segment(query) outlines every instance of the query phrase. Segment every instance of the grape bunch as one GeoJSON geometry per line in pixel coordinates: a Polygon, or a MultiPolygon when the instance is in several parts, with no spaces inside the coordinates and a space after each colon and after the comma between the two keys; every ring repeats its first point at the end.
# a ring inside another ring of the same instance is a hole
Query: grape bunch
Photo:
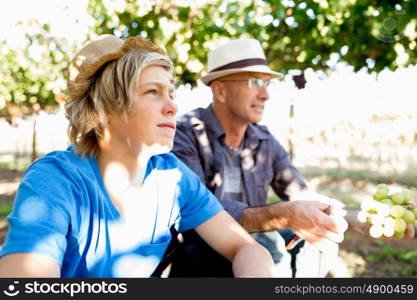
{"type": "Polygon", "coordinates": [[[372,198],[364,199],[361,204],[361,209],[357,216],[358,220],[361,222],[366,222],[370,224],[369,233],[373,238],[379,238],[383,236],[388,237],[394,237],[398,239],[404,238],[407,225],[411,223],[417,228],[417,208],[413,208],[412,201],[413,195],[410,190],[404,190],[392,193],[390,193],[389,188],[386,184],[379,184],[372,198]]]}

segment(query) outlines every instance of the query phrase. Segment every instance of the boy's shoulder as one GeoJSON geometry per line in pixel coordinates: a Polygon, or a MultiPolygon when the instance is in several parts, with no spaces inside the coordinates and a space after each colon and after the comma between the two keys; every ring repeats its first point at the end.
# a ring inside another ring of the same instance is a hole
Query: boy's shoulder
{"type": "Polygon", "coordinates": [[[81,169],[86,169],[91,170],[91,166],[90,162],[92,158],[88,156],[82,157],[76,153],[72,147],[67,148],[69,149],[63,150],[53,151],[46,154],[42,157],[32,163],[25,171],[25,175],[31,174],[35,172],[39,174],[46,173],[49,175],[63,173],[69,174],[81,169]]]}

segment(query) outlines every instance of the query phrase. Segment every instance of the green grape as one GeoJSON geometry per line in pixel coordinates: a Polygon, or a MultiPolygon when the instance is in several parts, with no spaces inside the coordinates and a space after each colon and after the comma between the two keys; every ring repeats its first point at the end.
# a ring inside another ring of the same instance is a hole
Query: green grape
{"type": "Polygon", "coordinates": [[[361,204],[361,210],[366,211],[368,212],[374,210],[375,212],[378,205],[378,202],[370,198],[366,198],[368,199],[364,199],[361,204]]]}
{"type": "Polygon", "coordinates": [[[383,203],[379,203],[377,210],[380,215],[384,216],[384,217],[389,215],[391,210],[391,206],[387,204],[383,203]]]}
{"type": "Polygon", "coordinates": [[[407,222],[405,223],[413,223],[415,220],[416,219],[414,213],[411,211],[407,209],[406,209],[404,213],[403,219],[407,222]]]}
{"type": "Polygon", "coordinates": [[[398,192],[393,194],[392,193],[391,198],[394,204],[398,204],[399,205],[404,203],[404,196],[402,192],[398,192]]]}
{"type": "Polygon", "coordinates": [[[357,215],[357,219],[361,222],[366,222],[370,224],[369,231],[370,236],[377,238],[384,236],[389,238],[394,237],[398,239],[404,238],[407,226],[407,224],[414,224],[417,231],[417,208],[411,209],[413,194],[411,191],[406,189],[390,194],[388,185],[384,184],[378,184],[375,191],[372,196],[363,200],[360,206],[361,208],[357,215]]]}
{"type": "Polygon", "coordinates": [[[393,207],[392,205],[390,212],[393,217],[397,218],[401,218],[404,214],[405,210],[403,206],[399,205],[394,205],[393,207]]]}
{"type": "Polygon", "coordinates": [[[405,232],[395,232],[394,235],[395,238],[398,239],[403,239],[405,236],[405,232]]]}
{"type": "Polygon", "coordinates": [[[395,227],[394,229],[395,222],[393,218],[391,217],[385,217],[382,224],[383,226],[383,235],[386,237],[391,237],[393,236],[395,232],[395,227]]]}
{"type": "Polygon", "coordinates": [[[379,184],[375,187],[378,189],[384,189],[389,190],[389,188],[387,184],[379,184]]]}
{"type": "Polygon", "coordinates": [[[378,189],[374,194],[373,197],[375,200],[379,200],[379,201],[387,198],[388,196],[388,190],[386,189],[380,188],[382,189],[378,189]]]}
{"type": "Polygon", "coordinates": [[[384,204],[385,204],[389,206],[390,207],[392,207],[394,205],[391,199],[387,198],[385,199],[384,199],[379,203],[384,204]]]}
{"type": "Polygon", "coordinates": [[[395,232],[395,230],[393,226],[391,227],[386,226],[388,227],[383,227],[383,235],[386,237],[390,237],[394,236],[395,232]]]}
{"type": "Polygon", "coordinates": [[[395,232],[405,232],[406,226],[407,226],[405,220],[403,219],[397,218],[393,221],[395,222],[394,225],[395,232]]]}
{"type": "Polygon", "coordinates": [[[367,218],[370,216],[368,212],[362,210],[357,214],[357,218],[360,222],[364,223],[367,222],[367,218]]]}
{"type": "Polygon", "coordinates": [[[383,234],[384,230],[382,226],[380,225],[372,225],[369,230],[369,233],[372,237],[377,238],[381,237],[383,234]]]}
{"type": "Polygon", "coordinates": [[[395,219],[393,217],[389,216],[387,218],[386,216],[383,220],[383,223],[382,223],[384,227],[394,227],[395,221],[395,219]]]}
{"type": "Polygon", "coordinates": [[[409,190],[404,190],[402,191],[404,199],[404,203],[407,204],[411,201],[412,197],[412,192],[409,190]]]}
{"type": "Polygon", "coordinates": [[[372,214],[369,218],[369,223],[373,225],[381,225],[383,222],[384,218],[385,217],[379,214],[372,214]]]}

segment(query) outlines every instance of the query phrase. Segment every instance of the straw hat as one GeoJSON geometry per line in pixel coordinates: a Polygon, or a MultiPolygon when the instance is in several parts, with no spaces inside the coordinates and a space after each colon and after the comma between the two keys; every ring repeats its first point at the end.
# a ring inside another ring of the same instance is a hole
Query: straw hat
{"type": "Polygon", "coordinates": [[[69,96],[73,99],[80,99],[86,94],[90,87],[90,78],[105,64],[110,61],[118,59],[130,51],[135,50],[142,50],[156,52],[165,56],[166,54],[165,50],[153,44],[148,40],[141,37],[130,37],[124,41],[112,35],[107,34],[102,36],[95,40],[90,42],[77,53],[69,65],[67,85],[69,96]]]}
{"type": "Polygon", "coordinates": [[[241,39],[237,40],[234,40],[220,46],[209,53],[208,60],[208,73],[204,76],[201,79],[204,84],[208,85],[215,79],[231,74],[245,72],[255,72],[269,74],[277,78],[281,78],[282,74],[276,72],[270,69],[267,65],[266,58],[259,41],[252,39],[241,39]]]}

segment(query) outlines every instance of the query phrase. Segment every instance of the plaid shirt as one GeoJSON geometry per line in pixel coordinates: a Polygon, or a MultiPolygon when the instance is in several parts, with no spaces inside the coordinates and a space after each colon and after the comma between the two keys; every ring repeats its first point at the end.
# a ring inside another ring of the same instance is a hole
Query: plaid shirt
{"type": "Polygon", "coordinates": [[[225,133],[214,113],[211,104],[206,108],[198,108],[180,117],[177,122],[177,131],[175,136],[173,152],[190,168],[197,173],[206,186],[215,194],[227,212],[237,220],[239,220],[244,208],[248,207],[265,205],[267,200],[269,185],[282,200],[290,200],[290,191],[294,189],[303,189],[307,187],[299,172],[291,163],[289,155],[276,139],[270,134],[266,127],[256,124],[250,124],[247,128],[243,143],[243,149],[241,153],[241,167],[244,187],[247,203],[229,199],[225,195],[222,199],[224,176],[224,144],[225,133]]]}

